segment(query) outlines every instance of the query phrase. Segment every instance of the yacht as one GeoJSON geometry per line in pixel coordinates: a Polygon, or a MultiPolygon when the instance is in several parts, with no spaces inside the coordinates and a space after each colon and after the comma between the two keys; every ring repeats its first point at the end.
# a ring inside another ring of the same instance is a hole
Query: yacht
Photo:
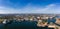
{"type": "Polygon", "coordinates": [[[3,19],[5,20],[1,23],[6,24],[7,23],[7,19],[3,19]]]}

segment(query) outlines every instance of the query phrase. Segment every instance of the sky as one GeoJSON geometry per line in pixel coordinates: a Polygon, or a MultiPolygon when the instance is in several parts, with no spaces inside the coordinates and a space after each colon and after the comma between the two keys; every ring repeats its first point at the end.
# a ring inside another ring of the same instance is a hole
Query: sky
{"type": "Polygon", "coordinates": [[[18,14],[23,13],[38,13],[51,14],[60,14],[60,0],[0,0],[0,14],[7,14],[20,13],[18,14]]]}

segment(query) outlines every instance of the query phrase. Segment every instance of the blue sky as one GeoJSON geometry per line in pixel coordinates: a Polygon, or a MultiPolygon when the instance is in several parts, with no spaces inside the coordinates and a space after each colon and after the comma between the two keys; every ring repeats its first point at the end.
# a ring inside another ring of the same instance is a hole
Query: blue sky
{"type": "Polygon", "coordinates": [[[60,0],[0,0],[0,14],[4,14],[13,13],[48,13],[51,14],[49,13],[55,14],[59,14],[60,12],[60,0]]]}

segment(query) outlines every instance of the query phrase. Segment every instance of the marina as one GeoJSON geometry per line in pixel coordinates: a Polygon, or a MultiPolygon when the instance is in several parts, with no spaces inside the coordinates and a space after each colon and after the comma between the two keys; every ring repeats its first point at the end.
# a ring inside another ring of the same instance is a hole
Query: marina
{"type": "Polygon", "coordinates": [[[40,15],[40,16],[30,16],[30,15],[29,16],[20,16],[19,14],[18,16],[15,17],[15,16],[12,17],[12,16],[4,16],[4,18],[0,18],[0,28],[2,28],[2,29],[4,28],[5,29],[6,28],[6,29],[50,29],[50,28],[56,29],[56,28],[60,29],[60,25],[58,24],[59,23],[59,19],[56,16],[54,17],[53,16],[49,16],[50,15],[46,16],[46,15],[40,15]],[[57,19],[58,19],[58,20],[57,19]],[[58,23],[57,22],[58,22],[58,23]]]}
{"type": "Polygon", "coordinates": [[[0,0],[0,29],[60,29],[60,0],[0,0]]]}

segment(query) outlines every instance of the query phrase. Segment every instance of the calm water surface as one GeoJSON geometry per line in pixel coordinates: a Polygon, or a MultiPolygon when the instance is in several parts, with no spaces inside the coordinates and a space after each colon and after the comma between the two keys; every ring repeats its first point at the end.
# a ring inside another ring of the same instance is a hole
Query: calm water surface
{"type": "MultiPolygon", "coordinates": [[[[0,29],[48,29],[47,25],[46,27],[37,27],[37,22],[35,21],[28,21],[16,22],[18,21],[15,22],[11,21],[13,22],[3,25],[5,24],[0,24],[0,29]]],[[[57,20],[51,20],[53,21],[48,20],[48,22],[55,22],[57,20]]]]}
{"type": "Polygon", "coordinates": [[[21,22],[13,22],[10,24],[5,24],[7,25],[1,24],[0,25],[0,29],[47,29],[47,27],[42,27],[44,28],[40,27],[37,27],[37,22],[33,21],[25,21],[21,22]]]}

